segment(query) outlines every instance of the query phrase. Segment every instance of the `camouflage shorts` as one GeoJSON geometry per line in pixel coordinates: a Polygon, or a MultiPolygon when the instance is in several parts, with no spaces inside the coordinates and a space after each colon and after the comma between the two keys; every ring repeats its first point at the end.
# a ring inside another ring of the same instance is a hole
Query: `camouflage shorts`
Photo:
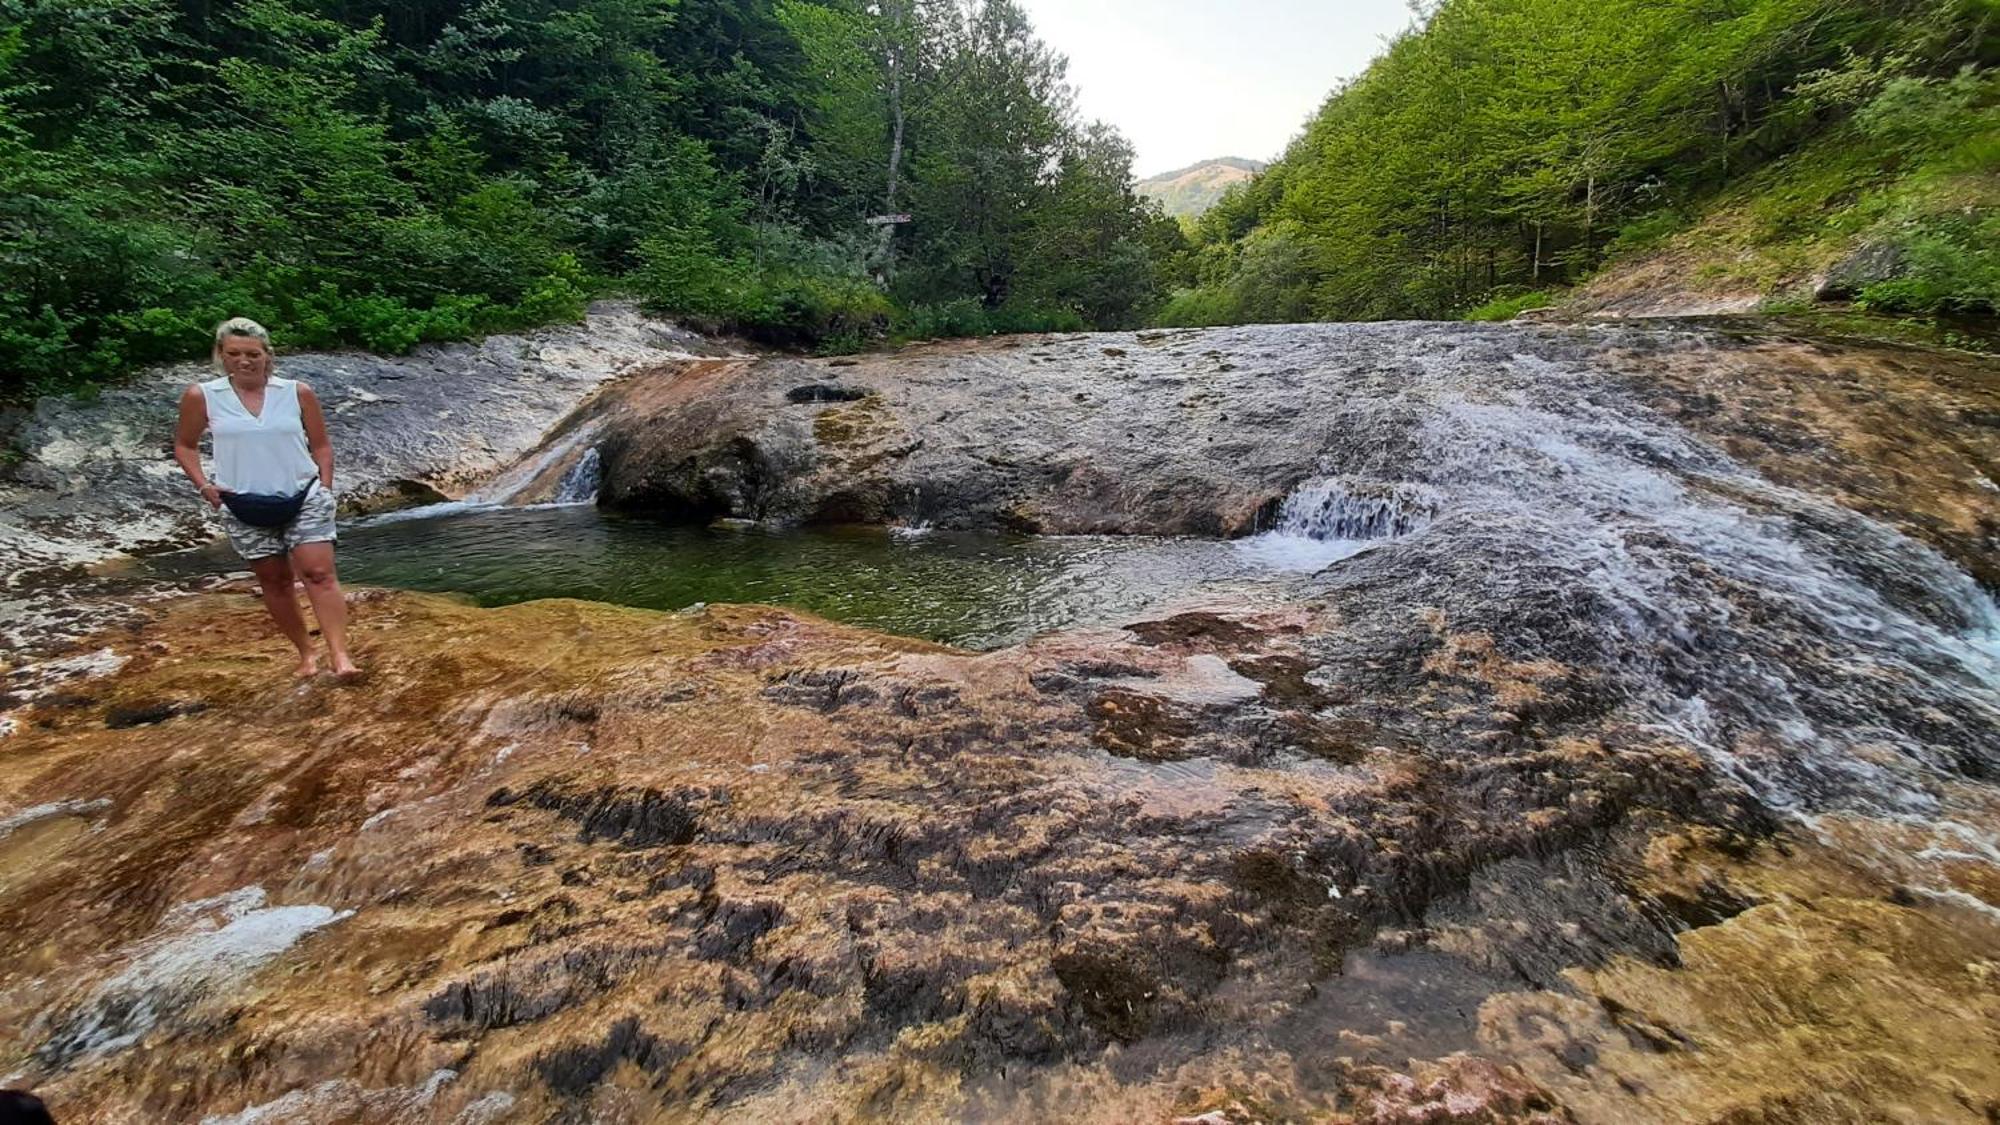
{"type": "Polygon", "coordinates": [[[253,560],[286,555],[293,549],[304,544],[335,541],[337,537],[335,522],[336,499],[332,491],[316,484],[292,522],[276,527],[257,527],[241,521],[225,507],[221,510],[222,523],[231,545],[244,560],[253,560]]]}

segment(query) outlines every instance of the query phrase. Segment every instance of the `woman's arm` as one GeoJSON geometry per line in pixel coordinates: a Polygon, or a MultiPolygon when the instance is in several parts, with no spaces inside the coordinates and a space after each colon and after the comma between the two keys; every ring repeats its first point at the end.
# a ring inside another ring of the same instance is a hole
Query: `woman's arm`
{"type": "Polygon", "coordinates": [[[201,437],[208,425],[204,394],[198,385],[190,385],[184,391],[179,402],[179,413],[174,442],[175,459],[205,500],[215,509],[221,506],[220,492],[206,479],[201,463],[199,445],[201,437]]]}
{"type": "Polygon", "coordinates": [[[318,469],[321,485],[330,492],[333,487],[334,465],[333,450],[322,409],[310,387],[302,382],[297,387],[301,410],[301,415],[310,454],[318,469]]]}

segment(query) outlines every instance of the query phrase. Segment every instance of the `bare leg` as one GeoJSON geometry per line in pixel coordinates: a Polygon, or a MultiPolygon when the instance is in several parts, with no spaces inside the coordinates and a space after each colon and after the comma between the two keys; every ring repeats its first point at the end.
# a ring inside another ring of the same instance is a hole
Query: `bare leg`
{"type": "Polygon", "coordinates": [[[346,649],[346,606],[336,573],[333,544],[329,542],[301,544],[291,552],[292,567],[303,580],[322,634],[328,643],[334,675],[349,676],[359,672],[346,649]]]}
{"type": "Polygon", "coordinates": [[[279,629],[294,645],[300,658],[296,673],[301,679],[317,673],[316,661],[307,628],[299,607],[294,589],[295,577],[289,560],[281,555],[252,560],[249,564],[258,581],[263,602],[270,616],[279,629]]]}

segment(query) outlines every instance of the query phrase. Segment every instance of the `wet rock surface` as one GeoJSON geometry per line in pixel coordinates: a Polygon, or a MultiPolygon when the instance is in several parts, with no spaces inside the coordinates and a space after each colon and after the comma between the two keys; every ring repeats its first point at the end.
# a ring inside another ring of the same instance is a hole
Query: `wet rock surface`
{"type": "Polygon", "coordinates": [[[1673,326],[1581,330],[1390,326],[1265,329],[925,349],[841,367],[837,384],[873,395],[799,395],[819,364],[728,358],[622,383],[596,409],[606,495],[680,514],[990,521],[1066,529],[1238,531],[1259,514],[1385,536],[1314,575],[1289,605],[1210,599],[977,655],[754,606],[660,614],[563,601],[484,610],[417,594],[359,594],[354,623],[367,683],[292,685],[254,599],[235,591],[160,603],[145,623],[23,677],[0,751],[0,1011],[0,1065],[84,1120],[523,1121],[782,1120],[1564,1122],[1987,1120],[2000,1111],[2000,615],[1983,583],[1996,497],[1994,433],[1963,420],[2000,410],[2000,376],[1975,361],[1673,326]],[[1171,430],[1135,397],[1103,409],[1099,468],[1052,469],[1082,446],[1017,402],[1084,394],[1083,356],[1101,368],[1095,391],[1166,378],[1169,361],[1236,366],[1206,421],[1171,430]],[[978,420],[910,422],[982,394],[997,404],[978,420]],[[912,481],[954,507],[898,508],[912,481]],[[1192,452],[1210,433],[1240,456],[1192,452]]]}
{"type": "Polygon", "coordinates": [[[781,358],[700,366],[678,375],[682,386],[650,388],[612,415],[605,433],[603,502],[665,515],[1027,529],[1045,532],[1240,535],[1267,523],[1276,503],[1306,481],[1339,475],[1365,496],[1438,486],[1449,505],[1454,466],[1429,463],[1448,426],[1497,429],[1502,410],[1567,431],[1661,413],[1764,470],[1786,463],[1779,482],[1811,488],[1830,470],[1846,485],[1873,477],[1873,487],[1821,490],[1939,546],[1990,584],[2000,535],[2000,494],[1986,485],[2000,460],[2000,431],[1977,420],[1998,415],[1993,362],[1959,354],[1792,338],[1739,322],[1545,326],[1452,324],[1296,325],[946,343],[830,363],[781,358]]]}
{"type": "Polygon", "coordinates": [[[1928,833],[1866,812],[1836,813],[1815,832],[1781,821],[1692,747],[1603,696],[1579,667],[1514,654],[1424,612],[1366,632],[1338,610],[1211,610],[974,656],[755,607],[663,615],[557,601],[486,611],[420,595],[365,595],[355,609],[368,684],[288,686],[253,599],[237,593],[171,603],[116,670],[30,711],[0,758],[0,788],[39,810],[0,827],[0,999],[22,1016],[0,1042],[35,1087],[89,1121],[191,1120],[276,1105],[298,1121],[970,1118],[1125,1120],[1716,1120],[1747,1112],[1810,1120],[1863,1119],[1897,1097],[1937,1120],[1978,1120],[2000,1096],[1987,1063],[2000,1002],[1993,978],[1992,867],[1926,862],[1955,824],[1994,824],[1989,787],[1948,782],[1949,817],[1928,833]],[[1103,739],[1105,697],[1147,702],[1156,754],[1122,754],[1103,739]],[[105,721],[160,699],[208,702],[136,730],[105,721]],[[1215,663],[1267,676],[1249,692],[1215,690],[1215,663]],[[1331,762],[1309,737],[1327,728],[1354,753],[1331,762]],[[1420,655],[1396,668],[1363,657],[1401,645],[1420,655]]]}

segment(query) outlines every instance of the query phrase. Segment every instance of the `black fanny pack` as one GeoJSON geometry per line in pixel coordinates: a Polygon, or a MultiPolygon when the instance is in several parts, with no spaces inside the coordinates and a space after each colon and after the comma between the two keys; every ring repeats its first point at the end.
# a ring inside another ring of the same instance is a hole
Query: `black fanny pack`
{"type": "Polygon", "coordinates": [[[284,527],[297,517],[314,484],[309,484],[295,495],[224,492],[220,494],[222,501],[236,518],[249,525],[262,528],[284,527]]]}

